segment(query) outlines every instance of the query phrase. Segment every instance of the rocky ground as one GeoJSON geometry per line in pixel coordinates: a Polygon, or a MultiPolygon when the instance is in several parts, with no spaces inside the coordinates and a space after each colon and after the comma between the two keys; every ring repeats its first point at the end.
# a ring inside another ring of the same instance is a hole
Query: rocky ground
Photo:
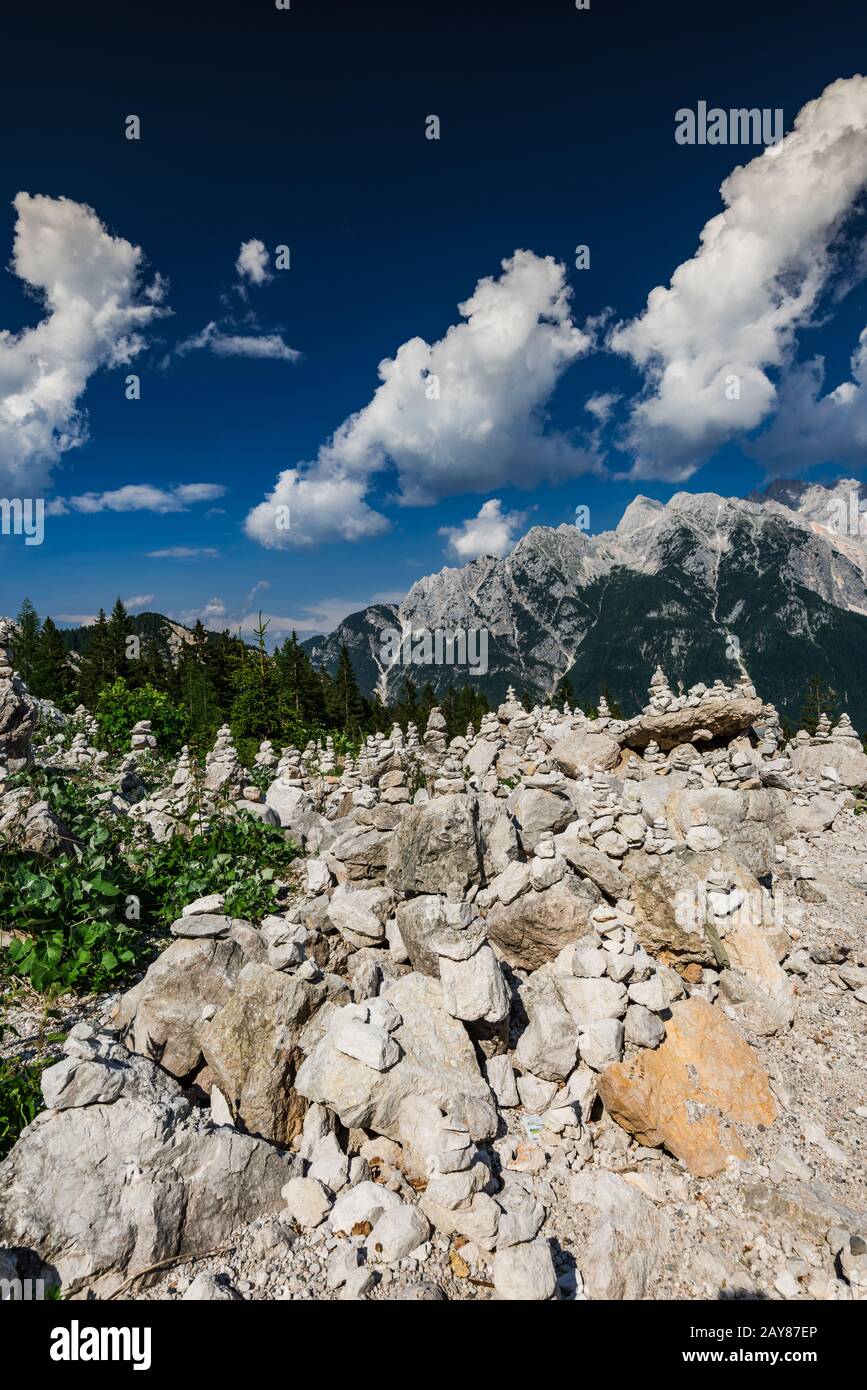
{"type": "MultiPolygon", "coordinates": [[[[305,846],[284,911],[253,923],[228,916],[220,894],[187,905],[163,951],[133,988],[103,999],[54,1001],[50,1015],[31,993],[6,985],[4,1055],[57,1057],[42,1077],[45,1106],[0,1167],[0,1266],[55,1271],[69,1296],[162,1299],[860,1299],[867,1296],[867,1053],[867,815],[861,814],[867,759],[846,718],[784,746],[775,714],[746,682],[674,695],[658,671],[644,713],[628,721],[505,704],[465,738],[448,741],[436,710],[424,734],[378,736],[338,768],[330,748],[259,752],[256,779],[241,767],[225,729],[204,769],[206,792],[282,827],[305,846]]],[[[177,832],[192,801],[190,760],[183,757],[165,790],[146,798],[129,763],[110,791],[113,814],[127,814],[157,838],[177,832]]],[[[16,825],[51,842],[51,813],[15,801],[16,825]]],[[[28,743],[8,710],[27,693],[7,676],[7,758],[28,743]]],[[[89,756],[85,738],[73,753],[80,768],[89,756]]]]}

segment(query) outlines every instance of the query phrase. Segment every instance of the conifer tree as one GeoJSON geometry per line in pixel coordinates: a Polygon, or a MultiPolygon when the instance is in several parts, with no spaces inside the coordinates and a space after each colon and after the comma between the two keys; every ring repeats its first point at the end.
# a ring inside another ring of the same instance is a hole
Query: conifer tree
{"type": "Polygon", "coordinates": [[[129,679],[128,684],[134,688],[146,685],[163,692],[176,694],[174,677],[175,669],[167,659],[159,644],[152,638],[143,643],[140,660],[135,664],[135,679],[129,679]]]}
{"type": "Polygon", "coordinates": [[[87,649],[80,665],[78,687],[78,700],[93,712],[100,692],[113,678],[113,671],[111,655],[107,632],[108,624],[104,610],[100,608],[95,624],[87,630],[88,636],[87,649]]]}
{"type": "Polygon", "coordinates": [[[805,690],[797,727],[814,736],[820,715],[824,712],[833,723],[839,717],[839,693],[829,685],[818,672],[808,682],[805,690]]]}
{"type": "Polygon", "coordinates": [[[63,637],[50,617],[46,617],[40,633],[33,667],[31,689],[38,697],[51,700],[61,708],[68,708],[75,683],[74,673],[63,637]]]}
{"type": "Polygon", "coordinates": [[[307,654],[299,642],[296,631],[292,630],[291,638],[286,639],[275,655],[275,661],[283,683],[286,703],[294,712],[298,720],[310,724],[324,725],[326,721],[326,712],[324,707],[322,683],[314,669],[307,654]]]}
{"type": "Polygon", "coordinates": [[[218,700],[206,662],[208,633],[199,619],[193,630],[191,641],[185,642],[180,652],[170,680],[170,689],[175,692],[179,703],[184,711],[188,742],[197,751],[210,746],[216,731],[223,722],[228,708],[218,700]]]}
{"type": "Polygon", "coordinates": [[[575,705],[575,692],[569,677],[564,675],[558,682],[553,703],[561,711],[567,702],[573,709],[575,705]]]}
{"type": "Polygon", "coordinates": [[[366,719],[367,711],[367,704],[359,689],[347,648],[341,645],[338,667],[332,682],[329,713],[333,724],[338,728],[353,734],[360,732],[366,719]]]}
{"type": "Polygon", "coordinates": [[[16,621],[18,630],[14,642],[13,657],[15,668],[26,683],[30,686],[38,653],[40,630],[40,621],[36,610],[29,598],[24,598],[16,621]]]}
{"type": "Polygon", "coordinates": [[[232,703],[230,723],[239,750],[249,758],[255,753],[255,747],[265,738],[282,741],[287,721],[287,706],[278,667],[266,649],[267,622],[260,613],[258,624],[254,632],[256,644],[252,651],[246,649],[235,669],[236,694],[232,703]]]}
{"type": "Polygon", "coordinates": [[[106,630],[106,639],[107,658],[111,672],[110,680],[122,676],[130,686],[140,683],[140,674],[136,670],[140,662],[130,660],[127,654],[128,640],[134,633],[132,621],[121,599],[117,596],[106,630]]]}

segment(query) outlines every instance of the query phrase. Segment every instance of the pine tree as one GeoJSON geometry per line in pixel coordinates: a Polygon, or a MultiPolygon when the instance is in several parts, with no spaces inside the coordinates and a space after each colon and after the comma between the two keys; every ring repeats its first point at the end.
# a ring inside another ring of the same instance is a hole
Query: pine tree
{"type": "Polygon", "coordinates": [[[31,689],[38,697],[51,700],[61,708],[67,708],[76,681],[64,640],[51,618],[47,617],[44,621],[39,637],[36,655],[33,666],[31,689]]]}
{"type": "Polygon", "coordinates": [[[130,660],[127,654],[129,637],[133,635],[133,623],[121,599],[117,596],[106,630],[106,641],[107,657],[111,670],[111,679],[123,677],[130,686],[140,683],[140,674],[136,670],[140,662],[130,660]]]}
{"type": "Polygon", "coordinates": [[[114,676],[112,657],[107,635],[108,624],[104,610],[100,608],[95,625],[88,629],[88,645],[80,666],[77,697],[79,702],[84,704],[91,712],[95,709],[99,694],[103,687],[111,682],[114,676]]]}
{"type": "Polygon", "coordinates": [[[327,722],[322,683],[298,640],[297,633],[293,630],[290,638],[286,639],[275,655],[275,661],[283,683],[286,703],[294,712],[299,722],[322,726],[327,722]]]}
{"type": "Polygon", "coordinates": [[[205,637],[200,648],[202,661],[219,708],[223,711],[230,710],[236,691],[236,674],[245,656],[245,644],[224,629],[220,634],[209,637],[200,621],[195,628],[196,633],[200,628],[205,637]]]}
{"type": "Polygon", "coordinates": [[[798,728],[806,730],[809,734],[815,735],[820,715],[824,712],[834,723],[839,716],[839,708],[840,698],[838,692],[829,685],[819,673],[811,678],[806,687],[798,722],[798,728]]]}
{"type": "Polygon", "coordinates": [[[359,689],[346,645],[342,643],[340,651],[337,671],[332,682],[329,713],[335,727],[349,733],[358,734],[367,720],[367,704],[359,689]]]}
{"type": "Polygon", "coordinates": [[[174,683],[174,667],[166,658],[164,652],[157,641],[150,639],[144,643],[139,661],[135,665],[136,679],[129,679],[128,683],[132,689],[147,685],[159,691],[178,693],[173,690],[174,683]]]}
{"type": "Polygon", "coordinates": [[[170,678],[170,685],[184,711],[188,743],[197,751],[210,747],[215,733],[228,713],[228,706],[219,703],[206,662],[208,635],[200,619],[194,627],[191,641],[184,644],[170,678]]]}
{"type": "Polygon", "coordinates": [[[414,723],[418,728],[419,720],[419,712],[417,687],[411,675],[407,675],[402,683],[400,698],[394,708],[395,715],[405,732],[409,722],[414,723]]]}
{"type": "Polygon", "coordinates": [[[471,722],[477,730],[482,717],[490,708],[487,698],[473,686],[466,684],[459,688],[450,687],[440,702],[442,712],[446,720],[449,738],[465,735],[467,726],[471,722]]]}
{"type": "Polygon", "coordinates": [[[575,695],[574,688],[568,676],[563,676],[559,681],[556,688],[554,700],[554,705],[561,710],[567,702],[573,708],[575,704],[575,695]]]}
{"type": "Polygon", "coordinates": [[[29,686],[32,680],[34,665],[38,656],[40,629],[40,620],[36,610],[29,598],[25,598],[23,602],[16,621],[18,630],[14,640],[13,657],[15,669],[29,686]]]}
{"type": "Polygon", "coordinates": [[[242,756],[251,759],[259,743],[266,738],[282,741],[286,727],[288,710],[277,665],[267,651],[266,638],[268,623],[259,613],[258,625],[255,630],[256,646],[252,651],[246,650],[235,671],[236,694],[232,704],[230,721],[235,741],[242,756]]]}

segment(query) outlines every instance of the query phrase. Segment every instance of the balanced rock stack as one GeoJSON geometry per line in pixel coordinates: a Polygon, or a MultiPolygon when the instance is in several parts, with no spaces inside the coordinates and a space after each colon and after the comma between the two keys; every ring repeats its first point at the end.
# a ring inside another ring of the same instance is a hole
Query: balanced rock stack
{"type": "Polygon", "coordinates": [[[0,780],[7,774],[14,774],[30,766],[33,759],[31,744],[37,721],[37,708],[28,695],[26,686],[14,670],[14,628],[10,621],[0,619],[0,780]]]}
{"type": "Polygon", "coordinates": [[[158,744],[157,737],[153,734],[151,721],[143,720],[136,723],[131,732],[131,748],[133,752],[152,752],[157,749],[158,744]]]}

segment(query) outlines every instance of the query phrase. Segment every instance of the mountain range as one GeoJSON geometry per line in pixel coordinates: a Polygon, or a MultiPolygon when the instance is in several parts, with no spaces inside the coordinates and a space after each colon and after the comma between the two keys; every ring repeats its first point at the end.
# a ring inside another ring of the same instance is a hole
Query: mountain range
{"type": "Polygon", "coordinates": [[[303,644],[314,662],[335,671],[342,644],[346,646],[363,692],[394,700],[408,675],[440,693],[451,685],[472,682],[494,702],[502,699],[509,684],[542,700],[567,676],[577,701],[595,701],[607,687],[627,716],[643,705],[652,671],[661,664],[674,688],[747,674],[763,697],[793,719],[799,712],[806,684],[817,674],[833,689],[856,725],[867,726],[867,502],[861,502],[858,481],[844,478],[832,486],[781,480],[743,499],[680,491],[665,504],[637,495],[614,530],[591,535],[576,526],[532,527],[505,558],[486,554],[460,568],[447,567],[416,582],[399,605],[376,604],[348,616],[329,636],[308,638],[303,644]],[[487,672],[470,676],[466,667],[430,664],[414,668],[390,657],[382,632],[390,628],[431,631],[475,628],[488,631],[487,672]]]}

